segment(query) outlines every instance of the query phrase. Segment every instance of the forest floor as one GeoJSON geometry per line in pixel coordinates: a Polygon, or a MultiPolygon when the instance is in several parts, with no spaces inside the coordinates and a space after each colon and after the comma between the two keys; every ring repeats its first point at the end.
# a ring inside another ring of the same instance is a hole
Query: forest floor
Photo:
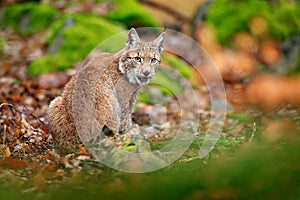
{"type": "MultiPolygon", "coordinates": [[[[51,135],[48,130],[47,111],[50,101],[61,94],[64,86],[74,73],[74,69],[46,74],[33,78],[27,75],[26,68],[31,59],[36,55],[43,51],[44,46],[39,43],[39,37],[35,36],[25,39],[7,31],[0,33],[10,41],[10,49],[6,49],[5,54],[1,55],[0,82],[1,91],[0,96],[0,178],[0,197],[7,199],[28,198],[43,199],[66,198],[89,198],[102,197],[119,199],[127,197],[137,198],[141,197],[156,198],[172,197],[176,199],[196,199],[206,197],[213,199],[247,198],[252,197],[256,198],[288,197],[296,199],[300,195],[299,184],[299,173],[300,169],[299,160],[299,110],[288,106],[268,113],[254,109],[237,112],[230,108],[227,112],[223,129],[214,148],[209,155],[203,158],[199,159],[199,150],[203,141],[201,134],[196,135],[190,147],[179,159],[169,166],[158,171],[145,174],[130,174],[112,169],[96,161],[83,149],[73,154],[64,156],[56,152],[51,135]],[[274,193],[273,188],[279,189],[274,193]]],[[[209,110],[209,106],[204,106],[198,116],[200,130],[206,130],[212,114],[209,110]]],[[[158,134],[149,139],[153,149],[158,149],[168,143],[165,136],[158,134]]],[[[134,115],[139,117],[147,115],[150,105],[138,103],[139,112],[134,115]]],[[[170,107],[167,112],[173,120],[178,120],[178,112],[170,107]]],[[[208,96],[202,90],[202,97],[208,96]]]]}

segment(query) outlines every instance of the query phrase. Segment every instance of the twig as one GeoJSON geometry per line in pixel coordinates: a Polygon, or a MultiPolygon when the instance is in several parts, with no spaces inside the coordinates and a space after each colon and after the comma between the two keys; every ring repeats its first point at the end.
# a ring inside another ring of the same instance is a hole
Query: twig
{"type": "Polygon", "coordinates": [[[254,121],[253,126],[253,128],[250,139],[249,138],[249,142],[252,142],[254,138],[254,135],[256,131],[256,124],[254,121]]]}
{"type": "Polygon", "coordinates": [[[26,112],[28,113],[22,112],[20,110],[21,114],[29,115],[40,122],[41,123],[45,126],[45,123],[37,117],[32,114],[29,109],[25,106],[24,107],[27,111],[26,112]]]}
{"type": "Polygon", "coordinates": [[[3,138],[3,144],[5,144],[6,134],[6,127],[7,127],[5,123],[4,125],[3,138]]]}
{"type": "Polygon", "coordinates": [[[15,107],[11,104],[7,103],[1,103],[0,106],[0,108],[3,106],[15,107]]]}
{"type": "Polygon", "coordinates": [[[14,106],[14,105],[7,103],[1,103],[0,106],[1,109],[3,106],[8,106],[10,109],[12,114],[15,116],[15,113],[12,111],[15,111],[19,113],[20,114],[28,115],[37,120],[44,125],[45,125],[45,123],[37,117],[32,114],[29,110],[28,108],[26,112],[22,111],[21,111],[14,106]]]}
{"type": "Polygon", "coordinates": [[[8,106],[10,110],[13,115],[14,117],[15,115],[15,114],[14,110],[18,110],[11,104],[7,103],[1,103],[0,105],[0,109],[4,106],[8,106]]]}

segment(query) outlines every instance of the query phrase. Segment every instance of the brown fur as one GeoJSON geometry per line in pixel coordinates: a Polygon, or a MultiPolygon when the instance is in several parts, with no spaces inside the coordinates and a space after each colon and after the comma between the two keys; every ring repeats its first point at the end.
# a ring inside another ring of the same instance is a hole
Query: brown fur
{"type": "MultiPolygon", "coordinates": [[[[155,41],[145,43],[141,42],[135,30],[131,29],[128,34],[127,44],[125,48],[114,54],[104,53],[100,53],[92,58],[83,66],[79,70],[76,74],[65,87],[62,95],[56,98],[50,103],[48,115],[49,124],[49,128],[54,140],[56,146],[61,153],[70,153],[75,151],[81,142],[74,123],[74,113],[86,113],[85,106],[72,106],[74,95],[77,101],[89,101],[87,102],[81,102],[94,106],[96,113],[96,117],[101,129],[105,126],[113,132],[126,132],[132,127],[131,114],[140,88],[147,83],[153,76],[160,62],[161,56],[162,46],[164,39],[164,32],[155,41]]],[[[88,116],[87,119],[83,119],[86,126],[90,126],[88,116]]]]}

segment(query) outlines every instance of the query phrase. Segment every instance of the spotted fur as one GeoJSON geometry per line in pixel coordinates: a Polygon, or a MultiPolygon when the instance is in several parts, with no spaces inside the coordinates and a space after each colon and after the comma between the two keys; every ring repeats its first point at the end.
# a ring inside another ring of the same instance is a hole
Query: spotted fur
{"type": "MultiPolygon", "coordinates": [[[[100,53],[91,58],[85,65],[81,67],[74,77],[73,77],[65,87],[62,95],[56,98],[50,103],[48,113],[49,129],[53,137],[57,149],[62,153],[72,153],[79,147],[81,140],[75,127],[74,118],[74,113],[81,113],[86,111],[80,106],[76,107],[72,106],[74,94],[76,93],[76,101],[85,101],[84,99],[88,97],[91,101],[91,105],[96,111],[96,117],[102,129],[108,129],[114,132],[126,132],[132,127],[131,114],[136,101],[137,94],[142,86],[147,84],[154,75],[161,61],[161,53],[163,49],[164,32],[159,35],[153,42],[141,42],[135,29],[131,29],[128,34],[127,41],[125,48],[114,54],[104,53],[100,53]]],[[[89,128],[91,119],[88,115],[81,123],[89,128]]],[[[84,135],[90,133],[80,133],[84,135]]]]}

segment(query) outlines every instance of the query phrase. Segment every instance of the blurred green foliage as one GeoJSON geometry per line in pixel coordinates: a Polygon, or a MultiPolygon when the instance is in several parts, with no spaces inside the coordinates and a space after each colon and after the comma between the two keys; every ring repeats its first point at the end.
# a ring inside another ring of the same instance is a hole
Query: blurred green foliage
{"type": "Polygon", "coordinates": [[[156,85],[166,94],[170,96],[177,95],[181,93],[182,89],[178,81],[180,80],[173,77],[173,76],[166,71],[160,70],[162,71],[158,71],[155,76],[151,79],[150,84],[152,84],[156,85]]]}
{"type": "Polygon", "coordinates": [[[249,21],[254,17],[260,16],[264,18],[267,22],[269,30],[269,37],[273,38],[277,40],[282,41],[292,36],[300,33],[300,18],[299,1],[287,1],[283,0],[275,1],[271,1],[274,3],[270,3],[270,1],[252,0],[246,0],[242,1],[236,0],[218,0],[213,2],[207,14],[207,22],[215,28],[217,36],[220,42],[224,45],[230,45],[231,39],[234,34],[238,32],[249,32],[249,21]]]}
{"type": "Polygon", "coordinates": [[[3,12],[0,18],[0,27],[4,27],[9,26],[13,27],[15,31],[16,31],[23,35],[28,35],[39,31],[43,29],[49,25],[58,15],[58,11],[54,8],[46,4],[40,4],[29,2],[31,3],[17,4],[13,4],[4,8],[3,12]]]}
{"type": "Polygon", "coordinates": [[[0,54],[2,52],[5,45],[6,41],[4,38],[0,38],[0,54]]]}
{"type": "Polygon", "coordinates": [[[110,11],[108,13],[105,17],[110,20],[118,22],[126,26],[126,28],[137,27],[155,27],[159,26],[159,23],[149,14],[147,12],[141,5],[141,4],[136,1],[138,0],[128,0],[124,1],[116,0],[109,0],[114,4],[114,8],[110,11]]]}
{"type": "Polygon", "coordinates": [[[77,61],[84,59],[93,48],[102,41],[109,37],[113,35],[121,32],[121,29],[109,22],[105,19],[99,17],[92,14],[84,14],[75,13],[68,15],[64,16],[60,19],[53,23],[49,29],[49,34],[47,38],[47,43],[50,48],[53,47],[49,54],[38,59],[31,63],[29,67],[29,73],[34,76],[43,73],[49,72],[55,70],[64,70],[70,67],[77,61]]]}
{"type": "Polygon", "coordinates": [[[300,142],[298,137],[294,140],[272,144],[255,142],[241,145],[237,151],[233,152],[222,151],[216,158],[197,159],[193,159],[189,161],[178,161],[170,166],[155,172],[144,174],[131,174],[120,172],[101,166],[92,165],[84,160],[82,164],[84,168],[74,176],[66,177],[64,184],[57,186],[46,184],[43,189],[35,190],[23,190],[23,193],[18,189],[29,187],[30,185],[20,187],[18,183],[18,179],[8,176],[0,180],[10,186],[1,184],[0,199],[34,199],[38,198],[49,199],[127,199],[288,199],[295,200],[300,198],[300,163],[299,158],[300,150],[299,146],[300,142]],[[96,168],[101,169],[101,173],[95,173],[96,168]],[[92,171],[87,170],[92,167],[92,171]]]}
{"type": "Polygon", "coordinates": [[[298,1],[294,1],[294,3],[289,2],[286,0],[280,0],[277,4],[272,7],[272,11],[271,11],[273,15],[267,16],[268,21],[270,24],[271,29],[270,34],[270,36],[274,35],[275,38],[282,39],[287,39],[293,35],[299,35],[300,33],[300,12],[299,8],[300,6],[300,2],[298,1]]]}
{"type": "Polygon", "coordinates": [[[148,94],[144,92],[140,92],[137,97],[137,102],[142,102],[147,104],[151,104],[152,101],[149,95],[150,94],[148,94]]]}
{"type": "Polygon", "coordinates": [[[228,113],[227,117],[233,119],[240,121],[239,122],[247,123],[251,122],[249,123],[253,122],[252,123],[255,121],[251,118],[249,118],[241,114],[233,113],[228,113]]]}
{"type": "Polygon", "coordinates": [[[175,96],[181,93],[183,89],[181,85],[180,84],[180,79],[172,76],[168,71],[162,70],[158,70],[155,76],[150,80],[149,84],[144,87],[144,91],[139,92],[137,99],[138,102],[143,102],[149,104],[164,104],[162,96],[164,95],[169,96],[175,96]]]}
{"type": "Polygon", "coordinates": [[[46,29],[49,33],[47,38],[48,54],[38,59],[31,63],[28,69],[29,74],[34,76],[56,70],[64,70],[74,65],[74,63],[83,59],[102,41],[111,36],[121,32],[122,30],[121,26],[129,27],[148,26],[157,26],[158,24],[142,7],[136,0],[122,1],[110,1],[113,5],[113,9],[108,12],[106,16],[101,17],[94,14],[82,13],[75,13],[65,14],[46,4],[42,3],[36,3],[32,2],[19,4],[13,4],[5,8],[0,19],[0,26],[5,27],[9,26],[14,28],[15,31],[24,35],[28,35],[46,29]]]}
{"type": "Polygon", "coordinates": [[[178,72],[183,76],[188,79],[190,79],[192,76],[193,72],[190,66],[182,60],[176,56],[172,55],[164,55],[163,53],[163,57],[162,59],[164,64],[165,64],[171,67],[172,68],[177,72],[178,72]]]}
{"type": "MultiPolygon", "coordinates": [[[[69,176],[60,177],[49,181],[44,180],[41,172],[41,182],[45,184],[40,189],[38,184],[30,181],[36,175],[28,173],[28,177],[19,176],[17,171],[7,170],[7,174],[1,174],[0,185],[0,199],[123,199],[247,199],[300,199],[300,193],[300,143],[299,138],[289,141],[280,141],[274,144],[265,143],[262,141],[249,143],[236,147],[240,140],[219,139],[215,149],[208,158],[177,161],[167,168],[147,174],[130,174],[119,172],[100,166],[90,166],[82,160],[83,169],[69,176]],[[20,184],[21,180],[27,180],[28,185],[20,184]],[[235,151],[230,151],[234,145],[235,151]],[[100,169],[97,175],[96,169],[100,169]]],[[[31,64],[29,68],[30,75],[36,75],[54,70],[63,70],[71,66],[77,61],[81,60],[100,42],[109,37],[122,31],[118,24],[126,26],[152,26],[157,23],[144,12],[142,8],[135,0],[125,1],[114,0],[116,7],[107,16],[103,18],[90,14],[81,14],[75,13],[58,17],[56,10],[44,4],[14,4],[4,9],[0,22],[1,26],[11,26],[17,31],[25,35],[44,29],[50,30],[46,41],[49,47],[49,55],[42,57],[31,64]],[[25,15],[29,22],[23,26],[19,25],[25,15]],[[52,20],[56,21],[50,24],[52,20]]],[[[216,27],[218,37],[223,44],[228,44],[232,35],[238,31],[248,31],[248,20],[257,15],[265,17],[269,25],[271,37],[281,40],[299,32],[299,2],[292,4],[285,1],[276,1],[275,5],[270,6],[269,1],[251,0],[242,1],[234,0],[216,0],[208,14],[208,22],[216,27]]],[[[170,95],[181,92],[179,81],[165,71],[160,71],[152,81],[160,83],[165,86],[165,93],[170,95]]],[[[174,68],[187,78],[191,76],[190,68],[178,58],[170,56],[164,56],[165,63],[174,68]]],[[[252,119],[243,115],[229,114],[229,118],[245,123],[253,123],[252,119]]],[[[151,98],[142,92],[138,97],[150,102],[151,98]]],[[[194,142],[189,151],[195,152],[200,151],[194,142]]],[[[154,148],[159,148],[166,143],[154,144],[154,148]]],[[[0,50],[4,41],[0,40],[0,50]]],[[[187,154],[183,158],[190,158],[187,154]]],[[[104,47],[110,49],[109,45],[104,47]]]]}

